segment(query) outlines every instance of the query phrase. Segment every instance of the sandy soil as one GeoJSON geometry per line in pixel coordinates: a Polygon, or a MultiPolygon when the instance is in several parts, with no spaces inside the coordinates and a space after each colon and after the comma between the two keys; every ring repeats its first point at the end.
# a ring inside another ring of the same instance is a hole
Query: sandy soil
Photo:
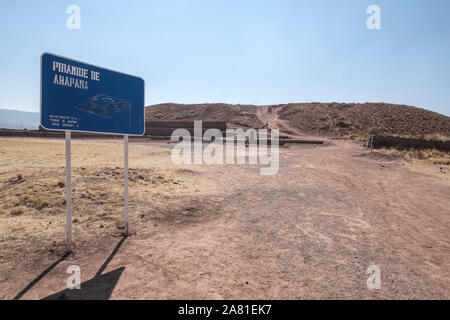
{"type": "Polygon", "coordinates": [[[121,240],[121,143],[117,141],[74,141],[74,211],[80,221],[74,224],[75,253],[63,260],[65,215],[63,189],[57,184],[64,180],[64,144],[62,140],[0,139],[1,212],[0,217],[0,299],[80,298],[117,299],[318,299],[393,299],[450,299],[450,173],[437,174],[438,166],[425,171],[396,157],[369,152],[354,142],[332,141],[323,146],[289,146],[280,149],[280,170],[276,176],[261,176],[256,165],[174,166],[170,160],[170,145],[164,143],[130,144],[130,166],[133,170],[130,183],[131,236],[121,240]],[[67,268],[70,264],[81,267],[82,290],[66,290],[67,268]],[[381,268],[381,290],[367,290],[367,269],[372,264],[381,268]],[[34,201],[23,200],[24,192],[34,201]],[[13,209],[22,206],[23,212],[19,213],[13,209]]]}

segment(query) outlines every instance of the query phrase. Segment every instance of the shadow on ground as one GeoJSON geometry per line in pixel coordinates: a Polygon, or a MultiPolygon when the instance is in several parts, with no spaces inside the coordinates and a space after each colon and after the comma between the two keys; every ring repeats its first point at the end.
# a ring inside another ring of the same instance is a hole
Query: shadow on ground
{"type": "Polygon", "coordinates": [[[103,275],[97,275],[93,278],[85,282],[81,283],[81,289],[67,289],[46,297],[42,300],[107,300],[111,295],[121,275],[125,268],[121,267],[103,275]]]}
{"type": "MultiPolygon", "coordinates": [[[[81,289],[66,289],[43,298],[43,300],[105,300],[109,299],[125,268],[125,267],[118,268],[105,274],[102,274],[103,272],[119,250],[126,238],[127,237],[123,237],[107,259],[97,272],[93,278],[85,282],[81,283],[81,289]]],[[[67,254],[54,263],[35,279],[23,290],[13,299],[18,300],[55,267],[61,262],[65,260],[69,255],[67,254]]]]}

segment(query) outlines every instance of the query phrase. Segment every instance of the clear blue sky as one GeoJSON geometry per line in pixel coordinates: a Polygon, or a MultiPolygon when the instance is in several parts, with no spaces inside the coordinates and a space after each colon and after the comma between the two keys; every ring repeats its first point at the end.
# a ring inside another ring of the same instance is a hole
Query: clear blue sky
{"type": "Polygon", "coordinates": [[[167,102],[191,103],[218,102],[249,104],[269,104],[293,102],[364,102],[369,101],[408,104],[450,115],[450,0],[416,0],[319,0],[265,1],[261,0],[157,1],[78,1],[19,1],[2,1],[0,13],[0,107],[39,112],[39,65],[41,52],[50,52],[116,70],[140,76],[146,80],[146,105],[167,102]],[[380,5],[382,30],[373,31],[366,29],[366,8],[372,4],[380,5]],[[78,5],[81,10],[81,30],[66,29],[67,7],[72,4],[78,5]]]}

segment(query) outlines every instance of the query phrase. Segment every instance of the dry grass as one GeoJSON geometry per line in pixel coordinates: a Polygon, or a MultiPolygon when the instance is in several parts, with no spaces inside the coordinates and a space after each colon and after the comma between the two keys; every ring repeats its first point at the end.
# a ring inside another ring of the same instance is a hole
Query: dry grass
{"type": "MultiPolygon", "coordinates": [[[[415,134],[390,134],[390,136],[401,138],[424,139],[423,140],[443,141],[444,142],[450,140],[450,136],[440,133],[434,133],[432,134],[421,135],[415,134]]],[[[362,137],[364,137],[366,141],[370,138],[370,135],[365,135],[362,137]]]]}
{"type": "MultiPolygon", "coordinates": [[[[1,138],[0,143],[0,162],[4,164],[0,169],[0,268],[14,268],[14,262],[22,259],[30,263],[47,255],[61,254],[65,249],[65,198],[64,140],[54,140],[11,138],[1,138]]],[[[194,167],[181,169],[172,165],[170,159],[169,146],[159,145],[131,143],[129,153],[130,230],[135,236],[145,237],[152,234],[160,229],[206,219],[221,211],[213,201],[199,200],[219,192],[215,182],[204,177],[200,169],[194,167]]],[[[120,237],[123,231],[123,183],[122,150],[123,146],[121,141],[102,141],[74,140],[72,148],[73,218],[73,235],[78,251],[89,250],[93,247],[102,248],[98,244],[107,238],[120,237]]]]}
{"type": "Polygon", "coordinates": [[[381,148],[376,151],[387,154],[394,154],[403,156],[405,160],[410,162],[416,160],[426,160],[425,162],[432,165],[450,165],[450,154],[446,152],[440,151],[435,149],[421,150],[413,150],[415,149],[400,151],[393,148],[381,148]]]}
{"type": "Polygon", "coordinates": [[[450,136],[440,133],[436,133],[432,134],[429,134],[424,136],[423,138],[427,140],[429,140],[444,141],[442,142],[448,141],[450,140],[450,136]]]}
{"type": "Polygon", "coordinates": [[[409,169],[418,172],[433,176],[437,178],[444,183],[450,185],[450,154],[448,153],[436,150],[409,150],[401,151],[391,148],[390,149],[382,148],[375,150],[381,153],[399,155],[403,157],[409,169]]]}
{"type": "Polygon", "coordinates": [[[11,214],[9,215],[15,216],[23,214],[24,212],[25,207],[23,206],[19,206],[21,207],[15,207],[11,209],[10,209],[9,213],[11,214]]]}

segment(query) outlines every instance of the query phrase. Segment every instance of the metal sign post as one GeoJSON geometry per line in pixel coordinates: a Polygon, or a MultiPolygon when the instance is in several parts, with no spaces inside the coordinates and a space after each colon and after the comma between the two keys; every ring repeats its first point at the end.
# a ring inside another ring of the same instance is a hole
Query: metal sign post
{"type": "Polygon", "coordinates": [[[125,227],[124,232],[125,236],[128,236],[128,222],[129,218],[128,195],[128,135],[124,135],[124,217],[125,227]]]}
{"type": "Polygon", "coordinates": [[[67,252],[71,254],[72,248],[72,195],[71,172],[71,131],[65,131],[66,149],[66,220],[67,248],[67,252]]]}

